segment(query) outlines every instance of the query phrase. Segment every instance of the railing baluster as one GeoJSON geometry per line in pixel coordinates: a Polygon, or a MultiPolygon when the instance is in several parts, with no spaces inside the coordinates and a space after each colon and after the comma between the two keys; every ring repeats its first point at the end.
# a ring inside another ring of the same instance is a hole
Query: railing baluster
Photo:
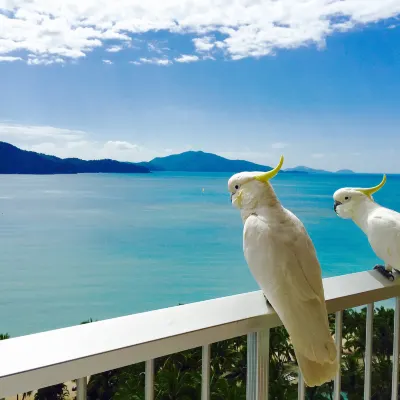
{"type": "Polygon", "coordinates": [[[246,400],[257,400],[257,333],[255,332],[247,335],[247,365],[246,400]]]}
{"type": "Polygon", "coordinates": [[[364,393],[364,400],[369,400],[371,396],[371,380],[372,358],[372,350],[373,328],[374,304],[375,303],[371,303],[367,305],[366,327],[365,356],[365,370],[364,393]]]}
{"type": "Polygon", "coordinates": [[[343,315],[343,311],[339,311],[335,313],[335,342],[337,349],[337,358],[339,366],[334,382],[334,400],[341,400],[341,366],[342,344],[342,337],[343,315]]]}
{"type": "Polygon", "coordinates": [[[154,359],[146,361],[145,368],[145,400],[154,400],[154,359]]]}
{"type": "Polygon", "coordinates": [[[298,400],[304,400],[305,398],[305,384],[301,373],[299,368],[298,377],[298,400]]]}
{"type": "Polygon", "coordinates": [[[210,371],[211,349],[211,345],[207,345],[202,347],[202,385],[201,400],[209,400],[210,398],[210,371]]]}
{"type": "Polygon", "coordinates": [[[87,378],[85,377],[83,377],[76,380],[76,391],[77,395],[76,396],[76,400],[86,400],[87,398],[87,378]]]}
{"type": "Polygon", "coordinates": [[[257,337],[257,367],[258,373],[257,388],[258,400],[268,400],[269,384],[269,366],[270,344],[270,329],[258,332],[257,337]]]}
{"type": "Polygon", "coordinates": [[[246,396],[246,400],[268,400],[269,362],[269,345],[270,331],[268,330],[247,334],[247,377],[246,396]]]}
{"type": "Polygon", "coordinates": [[[395,307],[394,322],[393,346],[392,373],[392,389],[391,400],[397,400],[398,398],[399,371],[399,350],[400,328],[400,297],[396,297],[395,307]]]}

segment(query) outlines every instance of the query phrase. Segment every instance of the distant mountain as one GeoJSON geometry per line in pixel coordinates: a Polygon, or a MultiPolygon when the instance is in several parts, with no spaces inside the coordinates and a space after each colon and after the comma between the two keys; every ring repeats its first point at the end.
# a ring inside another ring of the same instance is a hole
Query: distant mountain
{"type": "Polygon", "coordinates": [[[163,168],[155,164],[153,164],[153,159],[152,161],[146,162],[138,162],[137,165],[140,166],[144,167],[148,169],[153,172],[160,171],[168,171],[163,168]]]}
{"type": "Polygon", "coordinates": [[[150,173],[148,168],[131,163],[114,161],[115,160],[100,160],[86,161],[75,158],[63,159],[34,152],[22,150],[8,143],[0,142],[0,174],[64,174],[89,173],[150,173]]]}
{"type": "MultiPolygon", "coordinates": [[[[210,153],[199,151],[189,151],[183,153],[156,158],[148,162],[142,162],[138,164],[147,168],[153,171],[208,172],[229,172],[234,173],[244,171],[263,171],[270,170],[271,167],[258,164],[243,160],[232,160],[210,153]]],[[[283,172],[302,174],[330,174],[334,172],[311,168],[304,166],[296,166],[298,167],[284,169],[283,172]]],[[[350,170],[341,170],[336,173],[346,174],[355,173],[350,170]]]]}
{"type": "Polygon", "coordinates": [[[234,173],[244,171],[264,171],[272,169],[268,166],[265,166],[242,160],[231,160],[211,153],[207,153],[200,151],[189,151],[184,153],[156,158],[148,162],[140,163],[138,164],[148,168],[153,171],[207,172],[229,172],[234,173]]]}
{"type": "Polygon", "coordinates": [[[109,159],[95,160],[91,160],[89,161],[76,158],[68,158],[63,160],[69,163],[75,167],[76,167],[79,173],[146,173],[150,172],[148,168],[134,163],[126,162],[121,162],[109,159]]]}
{"type": "MultiPolygon", "coordinates": [[[[210,153],[199,151],[190,151],[179,154],[156,158],[148,162],[135,163],[127,162],[121,162],[109,159],[95,160],[88,161],[76,158],[69,158],[63,159],[53,156],[20,149],[8,143],[0,142],[0,174],[65,174],[88,173],[148,173],[152,171],[209,172],[228,172],[233,173],[245,171],[268,171],[271,167],[258,164],[243,160],[232,160],[210,153]]],[[[302,174],[329,174],[333,172],[301,166],[290,168],[281,171],[302,174]]],[[[355,172],[349,170],[338,170],[337,174],[350,174],[355,172]]]]}
{"type": "Polygon", "coordinates": [[[316,174],[322,174],[331,173],[331,172],[319,169],[314,169],[309,167],[303,166],[296,166],[298,167],[284,169],[286,170],[284,171],[291,172],[300,172],[316,174]]]}
{"type": "Polygon", "coordinates": [[[303,166],[296,166],[298,167],[284,169],[287,172],[300,172],[312,174],[331,174],[335,173],[342,174],[352,174],[355,172],[347,169],[340,170],[336,172],[327,171],[327,170],[318,169],[314,169],[309,167],[303,166]]]}

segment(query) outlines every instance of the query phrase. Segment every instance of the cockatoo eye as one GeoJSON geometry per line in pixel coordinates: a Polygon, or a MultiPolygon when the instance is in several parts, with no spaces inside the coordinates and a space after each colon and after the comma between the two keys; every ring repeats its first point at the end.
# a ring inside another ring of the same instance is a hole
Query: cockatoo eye
{"type": "Polygon", "coordinates": [[[348,196],[347,196],[344,198],[346,201],[351,199],[350,198],[349,196],[348,196]]]}
{"type": "Polygon", "coordinates": [[[239,189],[239,185],[235,185],[235,189],[238,190],[239,189]]]}

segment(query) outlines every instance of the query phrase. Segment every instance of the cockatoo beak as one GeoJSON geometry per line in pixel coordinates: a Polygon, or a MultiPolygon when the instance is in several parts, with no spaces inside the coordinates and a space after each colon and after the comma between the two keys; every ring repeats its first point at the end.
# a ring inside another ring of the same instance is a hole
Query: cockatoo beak
{"type": "Polygon", "coordinates": [[[358,191],[371,198],[371,196],[382,188],[385,184],[387,179],[386,180],[386,176],[384,173],[381,183],[374,187],[370,188],[361,188],[355,189],[358,191]]]}
{"type": "Polygon", "coordinates": [[[254,179],[265,183],[276,176],[280,170],[283,164],[284,160],[283,154],[280,158],[280,160],[277,166],[273,169],[272,170],[262,174],[255,177],[254,178],[254,179]]]}
{"type": "Polygon", "coordinates": [[[339,201],[334,201],[334,207],[333,207],[336,214],[337,212],[337,207],[341,205],[342,203],[339,201]]]}

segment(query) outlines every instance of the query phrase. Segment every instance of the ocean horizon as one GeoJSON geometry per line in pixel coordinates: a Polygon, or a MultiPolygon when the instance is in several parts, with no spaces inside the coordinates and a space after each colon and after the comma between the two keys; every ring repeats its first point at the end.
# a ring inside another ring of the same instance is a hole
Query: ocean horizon
{"type": "MultiPolygon", "coordinates": [[[[239,211],[232,207],[227,189],[228,173],[178,173],[157,172],[150,174],[96,174],[35,176],[29,175],[0,175],[0,332],[16,336],[74,325],[91,318],[100,320],[187,303],[258,290],[245,262],[242,251],[242,224],[239,211]]],[[[339,188],[347,186],[370,187],[380,182],[382,174],[279,174],[272,182],[281,203],[302,220],[315,245],[324,278],[372,269],[378,261],[365,236],[353,222],[341,220],[334,212],[332,194],[339,188]]],[[[400,175],[388,175],[388,182],[374,199],[383,206],[400,210],[400,175]]]]}

